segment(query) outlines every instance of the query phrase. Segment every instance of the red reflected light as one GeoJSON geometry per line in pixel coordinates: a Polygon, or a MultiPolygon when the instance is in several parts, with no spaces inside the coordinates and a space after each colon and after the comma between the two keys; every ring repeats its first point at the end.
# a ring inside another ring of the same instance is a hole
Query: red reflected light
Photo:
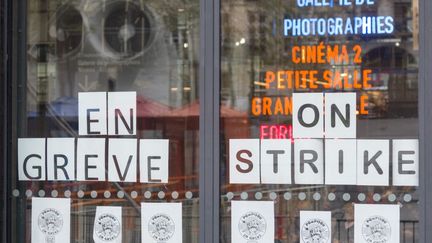
{"type": "Polygon", "coordinates": [[[260,138],[263,139],[292,139],[292,125],[261,125],[260,128],[260,138]]]}

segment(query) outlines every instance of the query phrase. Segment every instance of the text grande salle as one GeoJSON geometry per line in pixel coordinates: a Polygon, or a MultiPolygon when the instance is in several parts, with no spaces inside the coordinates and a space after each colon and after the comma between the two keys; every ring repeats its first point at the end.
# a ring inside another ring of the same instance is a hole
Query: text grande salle
{"type": "MultiPolygon", "coordinates": [[[[355,89],[359,90],[371,88],[371,78],[372,70],[368,69],[361,70],[355,70],[350,73],[347,71],[339,71],[325,70],[321,71],[315,70],[290,70],[266,71],[265,76],[265,89],[284,90],[293,90],[310,89],[314,90],[323,89],[332,89],[343,90],[355,89]],[[320,76],[323,78],[318,78],[320,76]]],[[[278,96],[274,97],[264,96],[254,97],[251,100],[251,114],[255,116],[270,115],[292,115],[292,97],[288,96],[278,96]]],[[[368,95],[361,95],[359,98],[358,114],[364,115],[368,114],[368,95]]]]}
{"type": "MultiPolygon", "coordinates": [[[[283,115],[292,115],[293,112],[292,107],[292,96],[286,96],[284,97],[253,97],[251,101],[251,114],[254,116],[262,116],[283,115]]],[[[368,115],[367,105],[368,107],[368,95],[361,95],[359,100],[357,113],[363,115],[368,115]]]]}

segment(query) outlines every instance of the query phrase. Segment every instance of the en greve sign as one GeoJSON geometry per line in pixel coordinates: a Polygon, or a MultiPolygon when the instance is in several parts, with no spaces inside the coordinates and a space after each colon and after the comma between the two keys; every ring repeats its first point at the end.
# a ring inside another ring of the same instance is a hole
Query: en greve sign
{"type": "Polygon", "coordinates": [[[84,137],[42,138],[18,138],[18,176],[21,181],[37,180],[60,181],[101,181],[155,183],[168,183],[169,140],[159,139],[118,138],[118,136],[136,136],[136,92],[88,92],[78,94],[79,118],[79,135],[84,137]]]}
{"type": "Polygon", "coordinates": [[[230,184],[310,184],[347,185],[389,186],[392,178],[392,186],[418,186],[418,165],[419,161],[418,150],[418,139],[356,139],[356,93],[293,93],[293,140],[287,139],[231,139],[229,144],[230,174],[230,184]],[[389,174],[392,167],[392,177],[389,174]]]}

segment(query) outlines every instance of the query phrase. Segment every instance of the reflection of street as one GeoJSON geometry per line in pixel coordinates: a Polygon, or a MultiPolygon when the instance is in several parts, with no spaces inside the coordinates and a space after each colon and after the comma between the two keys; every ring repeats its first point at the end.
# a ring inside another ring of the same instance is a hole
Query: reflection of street
{"type": "Polygon", "coordinates": [[[220,123],[221,151],[221,195],[222,199],[221,218],[221,242],[230,243],[230,200],[274,200],[276,212],[276,242],[284,243],[299,242],[299,210],[326,210],[332,212],[333,243],[353,243],[354,227],[353,203],[401,203],[401,243],[418,243],[419,217],[416,188],[312,185],[229,185],[228,165],[229,143],[230,139],[240,139],[259,138],[271,128],[277,132],[280,127],[293,125],[288,99],[296,92],[357,92],[357,139],[383,139],[418,138],[418,44],[417,33],[413,33],[409,23],[418,22],[411,8],[411,1],[404,2],[387,0],[379,1],[372,6],[345,8],[336,5],[330,9],[321,7],[296,7],[295,1],[252,1],[222,1],[221,28],[222,32],[221,77],[221,104],[237,111],[246,113],[247,117],[222,118],[220,123]],[[362,16],[392,16],[395,21],[395,32],[389,35],[350,35],[335,37],[323,36],[283,37],[283,19],[329,18],[336,15],[343,19],[362,16]],[[345,45],[350,51],[354,45],[361,45],[361,62],[348,61],[341,63],[308,63],[306,57],[314,57],[313,46],[320,44],[328,45],[345,45]],[[324,88],[326,83],[318,79],[315,88],[309,88],[312,79],[301,80],[307,86],[293,89],[297,84],[288,82],[296,79],[289,74],[309,70],[338,72],[345,78],[342,87],[324,88]],[[292,60],[292,49],[297,46],[311,46],[311,55],[297,53],[305,63],[295,64],[292,60]],[[353,88],[356,79],[365,78],[354,74],[370,69],[370,87],[353,88]],[[360,105],[362,99],[368,101],[364,111],[360,105]],[[268,87],[268,77],[275,78],[268,87]],[[236,124],[235,130],[226,124],[236,124]],[[405,202],[405,197],[414,199],[405,202]],[[275,76],[266,76],[269,72],[275,76]]]}
{"type": "MultiPolygon", "coordinates": [[[[19,118],[21,124],[18,134],[23,137],[78,137],[78,105],[77,98],[79,92],[114,91],[136,91],[138,96],[137,107],[137,139],[168,139],[170,143],[170,156],[169,183],[163,184],[92,182],[43,182],[20,183],[15,187],[24,193],[30,188],[34,195],[42,189],[46,194],[72,198],[72,236],[74,241],[90,242],[92,238],[95,205],[122,205],[124,212],[124,242],[140,242],[139,211],[139,201],[177,201],[183,203],[185,241],[194,243],[198,242],[199,220],[198,162],[199,144],[198,59],[199,27],[199,6],[197,1],[166,1],[116,0],[93,1],[83,0],[49,1],[36,0],[27,2],[27,16],[18,16],[27,21],[27,48],[26,77],[19,81],[22,85],[19,92],[24,95],[18,109],[23,116],[19,118]]],[[[24,198],[18,202],[16,215],[22,215],[14,220],[13,224],[21,229],[29,208],[28,201],[24,198]]],[[[29,230],[24,227],[17,236],[17,242],[25,242],[29,230]]]]}

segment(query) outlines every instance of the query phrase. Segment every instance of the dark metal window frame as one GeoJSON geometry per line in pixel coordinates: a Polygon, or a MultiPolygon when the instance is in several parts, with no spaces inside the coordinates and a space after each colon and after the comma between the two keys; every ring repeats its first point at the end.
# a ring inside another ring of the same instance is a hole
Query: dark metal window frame
{"type": "Polygon", "coordinates": [[[432,160],[432,106],[432,67],[432,21],[429,20],[432,16],[432,1],[428,0],[419,0],[420,16],[420,52],[419,75],[419,124],[420,154],[420,238],[420,242],[425,243],[432,241],[432,230],[430,229],[432,226],[432,189],[432,160]]]}
{"type": "Polygon", "coordinates": [[[199,184],[200,206],[200,234],[199,238],[201,243],[214,243],[219,242],[219,223],[220,190],[219,175],[220,168],[219,143],[219,121],[220,117],[219,110],[220,78],[220,0],[200,0],[200,75],[199,79],[200,93],[200,164],[199,184]]]}
{"type": "MultiPolygon", "coordinates": [[[[220,162],[219,153],[220,149],[219,134],[220,58],[220,0],[200,0],[200,76],[199,80],[200,92],[200,173],[199,185],[200,195],[200,243],[215,243],[220,242],[220,220],[219,216],[220,196],[219,168],[220,162]]],[[[419,123],[420,145],[420,243],[432,242],[432,192],[429,188],[432,188],[432,126],[432,106],[432,55],[432,21],[428,18],[432,17],[432,0],[419,0],[420,8],[420,45],[419,84],[419,123]]],[[[2,117],[2,126],[0,147],[1,163],[3,171],[0,180],[2,187],[2,217],[0,222],[2,242],[11,242],[11,207],[10,203],[11,191],[9,177],[11,153],[12,126],[14,126],[12,101],[13,81],[10,75],[13,71],[13,63],[22,58],[16,45],[25,45],[25,39],[17,40],[13,38],[13,32],[14,25],[12,21],[13,11],[12,5],[15,0],[1,0],[0,7],[0,24],[1,44],[3,51],[1,61],[0,73],[2,82],[0,89],[1,94],[0,113],[2,117]]]]}
{"type": "MultiPolygon", "coordinates": [[[[220,223],[219,208],[220,204],[219,173],[220,158],[219,125],[220,65],[220,0],[200,0],[201,8],[201,45],[200,61],[201,65],[200,82],[201,88],[200,92],[201,106],[200,141],[200,164],[201,168],[200,173],[200,223],[200,243],[215,243],[220,242],[220,223]]],[[[432,17],[432,0],[419,0],[420,42],[420,55],[418,96],[419,108],[420,160],[420,243],[427,243],[432,242],[432,203],[432,190],[428,190],[432,185],[432,124],[432,106],[427,104],[432,104],[432,22],[428,18],[432,17]]]]}
{"type": "Polygon", "coordinates": [[[0,181],[2,202],[1,203],[2,217],[0,223],[0,238],[3,243],[10,242],[10,223],[12,215],[10,208],[10,197],[11,193],[10,182],[10,176],[8,172],[10,167],[8,162],[11,154],[9,141],[11,141],[11,114],[12,108],[10,104],[11,98],[11,69],[12,35],[12,0],[1,0],[0,5],[0,24],[0,41],[2,50],[1,55],[0,78],[1,82],[0,89],[1,98],[0,105],[1,127],[0,138],[1,140],[0,145],[1,167],[2,171],[0,181]]]}

